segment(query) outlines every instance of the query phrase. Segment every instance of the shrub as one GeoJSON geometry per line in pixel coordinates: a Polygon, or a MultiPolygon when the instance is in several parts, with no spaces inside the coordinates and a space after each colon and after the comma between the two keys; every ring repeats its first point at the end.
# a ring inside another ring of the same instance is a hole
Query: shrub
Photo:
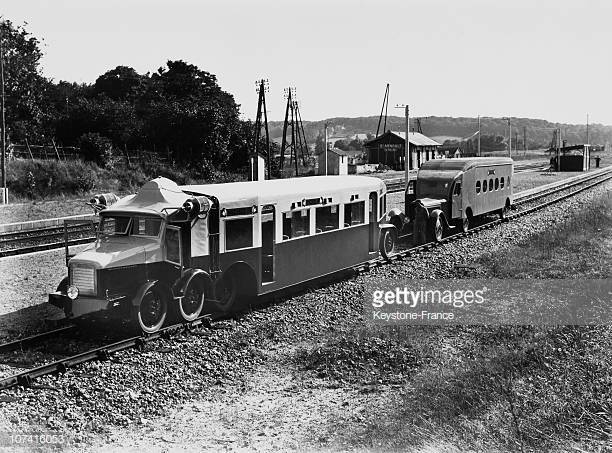
{"type": "Polygon", "coordinates": [[[116,162],[113,151],[112,142],[108,138],[103,136],[98,133],[90,133],[92,132],[83,134],[79,139],[78,142],[83,158],[87,161],[95,162],[99,165],[103,165],[109,168],[113,168],[116,162]]]}

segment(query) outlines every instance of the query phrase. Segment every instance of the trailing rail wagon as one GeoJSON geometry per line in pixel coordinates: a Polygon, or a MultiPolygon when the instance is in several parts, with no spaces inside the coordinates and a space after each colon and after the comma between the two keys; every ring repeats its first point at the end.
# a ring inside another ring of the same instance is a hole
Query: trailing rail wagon
{"type": "Polygon", "coordinates": [[[497,212],[503,219],[512,205],[512,189],[511,180],[513,172],[513,161],[509,158],[478,157],[474,158],[440,159],[427,161],[420,167],[416,179],[408,181],[405,194],[405,214],[395,208],[389,212],[389,222],[395,225],[400,235],[412,231],[416,242],[440,241],[446,232],[456,230],[467,232],[476,217],[497,212]]]}
{"type": "MultiPolygon", "coordinates": [[[[130,320],[145,333],[152,333],[161,328],[172,313],[187,321],[192,321],[204,313],[235,311],[238,301],[268,293],[345,269],[378,257],[382,246],[387,254],[393,247],[392,225],[382,223],[386,209],[386,187],[380,179],[361,176],[317,176],[313,177],[203,185],[180,186],[165,178],[158,178],[146,183],[136,195],[126,197],[102,209],[96,241],[68,260],[68,275],[49,297],[49,302],[65,310],[67,318],[78,318],[98,312],[112,312],[130,320]]],[[[100,203],[104,196],[91,200],[100,203]]]]}

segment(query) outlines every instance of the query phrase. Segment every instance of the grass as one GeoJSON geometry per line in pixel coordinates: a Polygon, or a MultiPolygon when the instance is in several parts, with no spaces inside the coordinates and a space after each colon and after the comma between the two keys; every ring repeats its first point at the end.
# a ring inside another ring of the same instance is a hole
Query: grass
{"type": "MultiPolygon", "coordinates": [[[[339,337],[331,333],[323,344],[299,350],[295,357],[298,366],[339,385],[373,385],[383,404],[376,404],[362,414],[365,423],[345,426],[336,443],[344,448],[414,451],[430,450],[435,451],[604,451],[612,440],[612,327],[608,325],[592,326],[474,326],[442,327],[357,327],[339,337]]],[[[502,253],[483,255],[479,264],[487,270],[489,277],[512,278],[610,278],[612,274],[612,198],[609,193],[547,232],[533,237],[526,243],[510,247],[502,253]]],[[[338,432],[330,420],[329,434],[338,432]]]]}

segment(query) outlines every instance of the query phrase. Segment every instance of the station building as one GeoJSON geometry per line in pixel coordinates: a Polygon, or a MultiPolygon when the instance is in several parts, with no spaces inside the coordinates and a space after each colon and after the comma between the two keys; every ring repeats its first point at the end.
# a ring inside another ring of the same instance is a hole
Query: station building
{"type": "MultiPolygon", "coordinates": [[[[404,169],[405,144],[405,132],[388,131],[369,141],[365,142],[364,147],[366,148],[368,164],[382,164],[396,170],[400,170],[404,169]]],[[[436,159],[446,157],[440,151],[441,144],[430,138],[418,132],[410,132],[409,137],[410,155],[413,157],[409,163],[409,169],[415,169],[420,167],[422,163],[431,159],[436,159]]]]}

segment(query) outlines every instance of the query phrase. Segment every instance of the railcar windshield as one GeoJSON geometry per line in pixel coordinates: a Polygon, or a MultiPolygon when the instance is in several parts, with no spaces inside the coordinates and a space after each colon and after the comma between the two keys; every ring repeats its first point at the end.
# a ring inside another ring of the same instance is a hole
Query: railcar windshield
{"type": "Polygon", "coordinates": [[[162,223],[162,219],[157,217],[147,216],[110,215],[109,215],[105,215],[101,217],[99,229],[100,237],[118,236],[159,237],[162,223]]]}

